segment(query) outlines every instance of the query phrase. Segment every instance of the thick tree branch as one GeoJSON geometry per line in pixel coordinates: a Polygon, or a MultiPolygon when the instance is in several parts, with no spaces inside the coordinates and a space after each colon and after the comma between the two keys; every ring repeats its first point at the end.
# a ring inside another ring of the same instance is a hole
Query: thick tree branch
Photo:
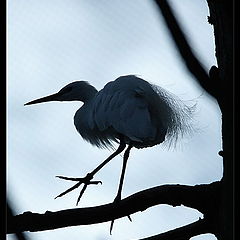
{"type": "Polygon", "coordinates": [[[153,236],[142,239],[140,240],[188,240],[192,237],[202,234],[211,232],[212,231],[211,224],[205,219],[199,219],[199,220],[188,225],[181,227],[153,236]]]}
{"type": "MultiPolygon", "coordinates": [[[[15,233],[15,238],[18,240],[27,240],[27,239],[24,233],[20,231],[21,232],[17,231],[15,233]]],[[[13,218],[14,214],[13,216],[13,211],[11,207],[9,202],[7,202],[7,218],[9,219],[13,218]]]]}
{"type": "MultiPolygon", "coordinates": [[[[204,218],[210,219],[214,216],[215,218],[215,213],[212,213],[212,209],[217,206],[219,197],[221,190],[221,182],[213,182],[215,183],[194,186],[178,185],[166,185],[155,187],[141,191],[122,200],[118,205],[108,204],[95,207],[81,208],[71,209],[54,212],[47,211],[47,212],[43,214],[28,212],[18,215],[8,219],[7,229],[7,233],[13,233],[21,231],[41,231],[66,227],[70,226],[94,224],[108,221],[130,215],[139,211],[143,211],[150,207],[160,204],[166,204],[174,206],[178,206],[182,205],[197,209],[204,214],[204,218]]],[[[216,230],[212,227],[211,227],[212,233],[216,230]]]]}
{"type": "Polygon", "coordinates": [[[187,68],[190,72],[196,79],[199,84],[211,95],[215,97],[219,95],[218,87],[217,89],[215,82],[211,81],[211,80],[199,61],[193,53],[190,46],[187,41],[187,40],[176,19],[171,8],[167,2],[166,0],[155,0],[155,1],[157,5],[160,9],[163,17],[170,32],[176,46],[187,68]]]}
{"type": "Polygon", "coordinates": [[[234,89],[235,85],[234,80],[234,43],[233,18],[234,14],[233,10],[234,8],[233,0],[207,0],[210,12],[209,22],[213,25],[215,38],[216,53],[219,69],[219,77],[218,86],[221,90],[221,96],[217,99],[222,112],[222,126],[223,148],[223,153],[222,151],[224,169],[223,174],[223,189],[221,199],[221,210],[222,208],[220,219],[221,239],[233,239],[234,235],[234,213],[235,209],[234,202],[234,168],[235,170],[234,161],[234,135],[235,131],[234,112],[234,89]]]}

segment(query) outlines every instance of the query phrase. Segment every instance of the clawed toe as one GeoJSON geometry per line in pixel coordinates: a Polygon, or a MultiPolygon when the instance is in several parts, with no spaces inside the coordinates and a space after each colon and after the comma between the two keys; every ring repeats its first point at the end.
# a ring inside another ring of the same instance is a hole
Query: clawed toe
{"type": "MultiPolygon", "coordinates": [[[[113,202],[113,204],[117,205],[121,200],[121,196],[117,195],[113,202]]],[[[112,232],[115,219],[114,218],[111,222],[110,229],[110,235],[112,235],[112,232]]],[[[130,222],[132,222],[132,220],[129,214],[128,216],[127,216],[130,222]]]]}
{"type": "Polygon", "coordinates": [[[127,216],[130,222],[132,222],[131,216],[129,215],[127,216]]]}
{"type": "Polygon", "coordinates": [[[63,196],[77,188],[82,184],[84,184],[84,185],[81,191],[77,200],[77,204],[76,204],[77,206],[79,202],[88,185],[93,185],[102,184],[102,182],[100,181],[92,181],[90,180],[94,177],[90,174],[87,174],[86,177],[82,178],[77,178],[61,176],[55,176],[57,177],[64,180],[75,181],[79,182],[77,183],[65,191],[61,193],[57,196],[56,195],[55,199],[63,196]]]}
{"type": "MultiPolygon", "coordinates": [[[[110,235],[112,235],[112,233],[114,222],[116,220],[112,220],[111,222],[110,229],[110,235]]],[[[130,222],[132,222],[132,217],[131,219],[130,215],[127,216],[130,222]]]]}
{"type": "Polygon", "coordinates": [[[63,196],[77,188],[83,183],[79,182],[73,186],[65,191],[61,193],[57,196],[54,198],[56,199],[63,196]]]}

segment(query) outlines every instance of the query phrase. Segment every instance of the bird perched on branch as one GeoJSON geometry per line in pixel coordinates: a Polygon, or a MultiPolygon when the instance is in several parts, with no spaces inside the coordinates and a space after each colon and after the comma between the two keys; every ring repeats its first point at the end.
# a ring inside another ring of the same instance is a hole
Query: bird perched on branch
{"type": "Polygon", "coordinates": [[[106,84],[102,90],[98,91],[86,81],[76,81],[69,84],[64,87],[57,93],[26,103],[28,105],[52,101],[80,101],[84,103],[82,107],[77,111],[74,117],[74,124],[81,137],[99,148],[112,147],[114,143],[119,144],[118,148],[104,161],[91,172],[84,177],[80,178],[57,176],[62,179],[76,181],[75,185],[57,196],[60,197],[77,188],[82,184],[84,185],[77,200],[77,205],[88,185],[102,183],[99,181],[92,181],[94,175],[112,159],[125,150],[123,158],[123,165],[117,194],[114,202],[116,203],[121,200],[121,195],[126,167],[127,162],[131,148],[141,148],[150,147],[162,143],[170,145],[175,144],[179,136],[181,136],[191,131],[191,120],[193,109],[192,107],[187,107],[182,101],[172,94],[162,88],[152,84],[134,75],[122,76],[106,84]]]}

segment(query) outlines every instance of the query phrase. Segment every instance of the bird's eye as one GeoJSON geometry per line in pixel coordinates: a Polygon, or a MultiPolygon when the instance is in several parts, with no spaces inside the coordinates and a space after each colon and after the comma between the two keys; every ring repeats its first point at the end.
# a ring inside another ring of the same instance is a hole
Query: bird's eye
{"type": "Polygon", "coordinates": [[[70,92],[72,90],[72,86],[71,88],[70,86],[66,88],[66,92],[70,92]]]}
{"type": "Polygon", "coordinates": [[[70,86],[65,88],[64,88],[59,91],[63,94],[64,94],[71,91],[72,89],[72,87],[70,86]]]}

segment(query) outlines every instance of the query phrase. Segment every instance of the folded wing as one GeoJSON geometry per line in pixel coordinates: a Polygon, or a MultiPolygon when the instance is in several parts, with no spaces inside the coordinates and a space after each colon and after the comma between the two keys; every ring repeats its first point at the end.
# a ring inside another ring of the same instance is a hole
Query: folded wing
{"type": "Polygon", "coordinates": [[[136,142],[153,141],[156,136],[156,127],[152,123],[151,116],[149,110],[149,104],[146,99],[144,90],[140,88],[125,88],[117,89],[114,85],[108,84],[105,88],[98,93],[95,99],[93,106],[92,119],[91,128],[97,127],[100,131],[104,131],[109,128],[113,128],[117,132],[127,137],[131,140],[136,142]]]}

